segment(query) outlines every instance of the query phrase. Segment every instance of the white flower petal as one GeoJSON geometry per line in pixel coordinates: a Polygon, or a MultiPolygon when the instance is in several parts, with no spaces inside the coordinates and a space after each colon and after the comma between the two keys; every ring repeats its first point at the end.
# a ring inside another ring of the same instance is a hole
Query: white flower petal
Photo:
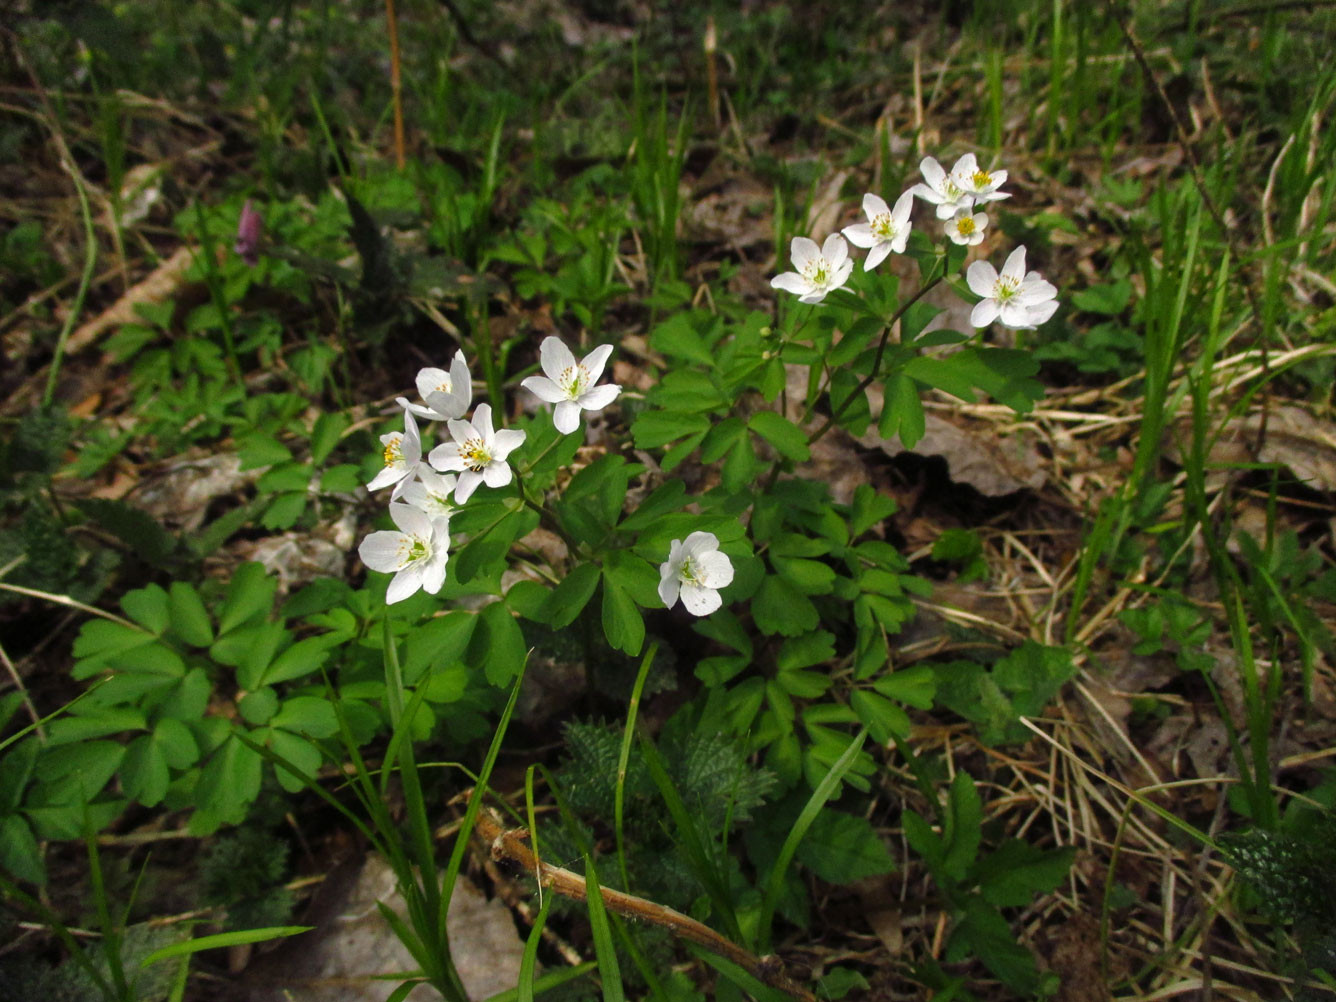
{"type": "Polygon", "coordinates": [[[428,456],[428,463],[436,470],[444,472],[461,470],[465,468],[464,462],[460,456],[458,444],[451,442],[441,444],[433,449],[428,456]]]}
{"type": "Polygon", "coordinates": [[[578,400],[579,405],[584,409],[594,411],[603,409],[614,401],[619,395],[622,388],[615,384],[609,383],[593,387],[581,395],[578,400]]]}
{"type": "Polygon", "coordinates": [[[554,427],[563,435],[572,433],[579,427],[581,406],[576,401],[564,400],[557,403],[554,409],[553,416],[554,427]]]}
{"type": "Polygon", "coordinates": [[[863,196],[862,205],[863,210],[870,220],[878,215],[889,213],[890,209],[884,199],[873,193],[868,193],[863,196]]]}
{"type": "Polygon", "coordinates": [[[1051,319],[1059,305],[1056,299],[1048,302],[1033,304],[1027,307],[1029,315],[1029,322],[1031,326],[1037,326],[1051,319]]]}
{"type": "Polygon", "coordinates": [[[547,376],[555,381],[559,379],[566,370],[574,367],[576,362],[572,353],[558,337],[550,336],[545,338],[540,347],[540,358],[542,369],[547,376]]]}
{"type": "Polygon", "coordinates": [[[968,177],[977,171],[977,159],[975,153],[964,153],[957,161],[951,172],[958,178],[968,177]]]}
{"type": "Polygon", "coordinates": [[[999,303],[995,300],[990,298],[983,300],[974,306],[970,318],[971,325],[977,329],[985,327],[992,323],[997,318],[999,311],[999,303]]]}
{"type": "Polygon", "coordinates": [[[891,213],[891,218],[897,231],[908,223],[911,212],[914,197],[912,191],[906,191],[900,195],[891,213]]]}
{"type": "Polygon", "coordinates": [[[846,227],[841,231],[851,244],[860,248],[871,248],[878,243],[878,238],[873,232],[869,223],[857,223],[846,227]]]}
{"type": "Polygon", "coordinates": [[[444,370],[432,367],[426,367],[419,370],[415,382],[420,396],[425,400],[430,394],[438,391],[444,386],[449,386],[451,381],[448,373],[444,370]]]}
{"type": "Polygon", "coordinates": [[[922,183],[917,183],[909,189],[908,194],[922,199],[932,204],[941,204],[945,197],[927,185],[922,183]]]}
{"type": "Polygon", "coordinates": [[[870,250],[864,262],[864,271],[870,271],[883,261],[892,251],[894,247],[893,243],[884,242],[880,242],[870,250]]]}
{"type": "Polygon", "coordinates": [[[596,382],[601,376],[605,367],[607,360],[613,349],[613,345],[605,344],[597,347],[584,357],[580,364],[586,371],[590,383],[596,382]]]}
{"type": "Polygon", "coordinates": [[[551,379],[545,376],[534,376],[526,377],[520,384],[544,402],[549,403],[556,403],[567,398],[566,393],[551,379]]]}
{"type": "Polygon", "coordinates": [[[825,240],[822,247],[822,255],[832,269],[837,269],[848,257],[848,247],[842,235],[838,233],[831,233],[825,240]]]}
{"type": "Polygon", "coordinates": [[[997,273],[991,264],[985,261],[974,261],[966,271],[966,281],[969,288],[974,294],[986,298],[992,296],[996,288],[998,277],[997,273]]]}
{"type": "MultiPolygon", "coordinates": [[[[458,419],[450,419],[447,424],[448,429],[455,442],[461,445],[477,435],[474,425],[469,421],[458,419]]],[[[439,446],[432,451],[434,455],[443,446],[439,446]]]]}
{"type": "Polygon", "coordinates": [[[797,272],[787,272],[776,276],[771,281],[772,287],[798,295],[808,294],[812,288],[811,283],[797,272]]]}
{"type": "Polygon", "coordinates": [[[512,479],[512,470],[508,464],[494,461],[486,464],[482,473],[483,482],[489,487],[496,488],[508,485],[512,479]]]}
{"type": "Polygon", "coordinates": [[[429,538],[432,531],[431,520],[427,515],[418,509],[404,503],[390,503],[389,508],[389,513],[393,522],[403,532],[408,535],[424,538],[429,538]]]}
{"type": "Polygon", "coordinates": [[[680,552],[681,560],[684,564],[686,560],[696,558],[704,553],[718,550],[719,546],[718,538],[712,533],[705,531],[697,531],[688,535],[683,543],[680,552]]]}
{"type": "Polygon", "coordinates": [[[726,587],[731,584],[734,576],[734,569],[727,555],[719,551],[715,551],[701,554],[697,559],[696,566],[699,573],[700,584],[705,587],[717,590],[726,587]]]}
{"type": "Polygon", "coordinates": [[[476,434],[486,443],[493,438],[494,430],[491,405],[484,403],[478,405],[474,412],[472,424],[476,434]]]}
{"type": "Polygon", "coordinates": [[[468,501],[472,494],[483,481],[482,475],[476,472],[461,467],[462,471],[459,476],[454,495],[456,501],[462,505],[468,501]]]}
{"type": "Polygon", "coordinates": [[[410,597],[422,587],[422,581],[420,568],[411,565],[399,571],[392,580],[387,590],[386,599],[386,604],[394,604],[410,597]]]}
{"type": "Polygon", "coordinates": [[[658,587],[658,593],[666,608],[671,608],[678,601],[680,585],[676,570],[670,568],[670,563],[665,563],[661,568],[661,580],[658,587]]]}
{"type": "Polygon", "coordinates": [[[934,157],[926,157],[921,161],[920,170],[928,185],[936,193],[940,193],[947,174],[934,157]]]}
{"type": "Polygon", "coordinates": [[[492,444],[492,452],[494,460],[504,460],[509,454],[522,445],[527,435],[523,430],[504,429],[494,434],[492,444]]]}
{"type": "Polygon", "coordinates": [[[397,571],[403,566],[407,540],[403,533],[387,530],[380,530],[370,533],[360,544],[358,553],[364,565],[374,571],[389,573],[397,571]]]}
{"type": "Polygon", "coordinates": [[[1001,277],[1011,279],[1018,283],[1022,281],[1025,275],[1025,264],[1026,248],[1022,245],[1013,250],[1006,260],[1001,273],[1001,277]]]}
{"type": "Polygon", "coordinates": [[[393,484],[397,484],[407,476],[408,472],[407,468],[401,463],[395,463],[382,468],[366,486],[369,491],[376,491],[393,484]]]}
{"type": "Polygon", "coordinates": [[[722,604],[722,599],[717,590],[699,586],[689,582],[684,582],[681,586],[681,597],[683,604],[688,611],[697,617],[709,615],[719,609],[722,604]]]}
{"type": "Polygon", "coordinates": [[[820,256],[820,249],[814,241],[806,237],[794,237],[791,242],[791,258],[793,264],[800,272],[804,265],[814,260],[820,256]]]}

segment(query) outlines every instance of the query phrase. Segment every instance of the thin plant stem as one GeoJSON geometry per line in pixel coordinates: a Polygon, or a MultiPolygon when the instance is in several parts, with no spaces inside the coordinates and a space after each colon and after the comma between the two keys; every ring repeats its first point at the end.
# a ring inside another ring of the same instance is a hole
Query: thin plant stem
{"type": "Polygon", "coordinates": [[[404,170],[406,162],[402,97],[401,66],[397,19],[394,0],[386,0],[387,33],[389,38],[391,62],[391,82],[394,123],[394,135],[396,166],[400,171],[404,170]]]}
{"type": "Polygon", "coordinates": [[[898,307],[884,327],[871,370],[855,387],[845,400],[808,439],[809,446],[823,437],[838,420],[857,397],[865,391],[878,378],[888,342],[893,329],[909,308],[929,291],[944,280],[945,274],[935,276],[898,307]]]}

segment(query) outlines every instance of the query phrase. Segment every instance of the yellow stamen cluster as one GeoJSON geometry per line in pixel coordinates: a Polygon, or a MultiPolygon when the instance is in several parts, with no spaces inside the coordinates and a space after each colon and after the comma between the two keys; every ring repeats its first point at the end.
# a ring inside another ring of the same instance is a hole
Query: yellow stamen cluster
{"type": "Polygon", "coordinates": [[[972,216],[963,216],[957,223],[957,231],[963,235],[968,235],[974,233],[976,228],[974,220],[972,216]]]}
{"type": "Polygon", "coordinates": [[[870,229],[879,237],[883,239],[892,239],[895,235],[895,226],[890,213],[880,213],[873,218],[870,225],[870,229]]]}
{"type": "Polygon", "coordinates": [[[385,466],[390,466],[403,461],[402,446],[402,435],[395,435],[384,445],[383,457],[385,466]]]}
{"type": "Polygon", "coordinates": [[[560,386],[572,399],[577,398],[583,394],[588,386],[590,381],[589,373],[582,365],[567,366],[562,372],[558,382],[560,386]]]}
{"type": "Polygon", "coordinates": [[[481,473],[492,458],[486,451],[481,438],[473,437],[461,444],[459,448],[460,457],[467,465],[469,470],[481,473]]]}
{"type": "Polygon", "coordinates": [[[976,188],[984,188],[991,184],[992,178],[990,173],[982,170],[976,170],[972,176],[972,181],[976,188]]]}

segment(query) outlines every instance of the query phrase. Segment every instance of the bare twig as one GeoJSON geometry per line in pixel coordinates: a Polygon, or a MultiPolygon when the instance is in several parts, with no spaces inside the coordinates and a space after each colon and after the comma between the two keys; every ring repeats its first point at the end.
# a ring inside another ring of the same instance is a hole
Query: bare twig
{"type": "MultiPolygon", "coordinates": [[[[741,967],[755,978],[803,1002],[815,1002],[815,996],[786,976],[778,959],[772,956],[758,957],[728,940],[701,923],[671,908],[603,886],[600,891],[606,909],[620,915],[653,924],[680,938],[694,943],[741,967]]],[[[528,834],[522,829],[505,829],[493,812],[485,811],[478,815],[476,830],[482,838],[490,843],[492,858],[509,860],[535,876],[540,885],[575,900],[584,901],[588,897],[585,877],[568,870],[540,861],[524,840],[528,834]]]]}

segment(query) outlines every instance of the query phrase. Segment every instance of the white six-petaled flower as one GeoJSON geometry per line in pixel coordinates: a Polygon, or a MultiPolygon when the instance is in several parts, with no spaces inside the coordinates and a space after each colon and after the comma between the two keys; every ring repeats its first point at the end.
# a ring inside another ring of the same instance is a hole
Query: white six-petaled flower
{"type": "Polygon", "coordinates": [[[812,304],[821,302],[828,293],[843,286],[851,275],[853,264],[848,258],[848,248],[844,238],[839,233],[829,234],[820,248],[811,238],[795,237],[791,243],[792,263],[798,271],[783,273],[772,279],[771,286],[799,295],[800,302],[812,304]]]}
{"type": "Polygon", "coordinates": [[[913,199],[912,192],[905,192],[897,200],[892,210],[880,196],[870,193],[864,195],[862,206],[869,221],[845,227],[842,232],[849,242],[860,248],[868,248],[869,252],[864,262],[864,271],[871,271],[891,253],[903,253],[911,229],[910,216],[913,199]]]}
{"type": "Polygon", "coordinates": [[[422,465],[418,471],[416,479],[405,484],[400,495],[402,501],[434,518],[450,518],[458,509],[449,497],[456,487],[457,477],[453,474],[441,475],[422,465]]]}
{"type": "Polygon", "coordinates": [[[421,589],[431,594],[438,594],[444,582],[449,544],[449,518],[434,518],[409,504],[391,503],[389,507],[391,517],[399,531],[383,530],[370,533],[359,546],[359,555],[366,566],[375,571],[395,574],[387,590],[386,603],[392,604],[407,598],[421,589]]]}
{"type": "Polygon", "coordinates": [[[1057,290],[1037,273],[1025,271],[1025,246],[1019,246],[1009,255],[1000,274],[987,261],[976,261],[967,269],[966,280],[971,291],[984,298],[973,309],[969,322],[976,328],[983,328],[997,319],[1006,327],[1017,329],[1032,329],[1051,318],[1057,308],[1057,290]]]}
{"type": "Polygon", "coordinates": [[[546,337],[540,347],[540,361],[545,376],[529,376],[520,383],[544,402],[555,404],[553,419],[555,428],[564,435],[573,432],[579,427],[581,410],[598,411],[610,404],[622,390],[612,382],[595,387],[613,347],[607,343],[596,348],[577,363],[572,353],[558,337],[546,337]]]}
{"type": "Polygon", "coordinates": [[[472,421],[450,420],[447,425],[454,441],[436,446],[429,455],[430,466],[439,471],[460,473],[454,490],[455,500],[462,506],[481,483],[493,488],[503,487],[511,482],[512,472],[506,458],[525,440],[525,432],[518,430],[493,430],[490,404],[482,403],[476,407],[472,421]]]}
{"type": "Polygon", "coordinates": [[[419,469],[421,458],[421,440],[419,430],[411,412],[404,411],[405,431],[386,434],[380,437],[383,448],[384,468],[366,485],[369,490],[378,490],[387,486],[396,485],[390,499],[396,500],[403,491],[407,481],[411,481],[419,469]]]}
{"type": "Polygon", "coordinates": [[[952,171],[953,180],[958,187],[976,203],[985,203],[1010,197],[1009,194],[998,190],[1008,177],[1007,171],[999,170],[990,172],[979,168],[975,154],[967,153],[958,160],[952,171]]]}
{"type": "Polygon", "coordinates": [[[911,193],[936,206],[937,219],[948,220],[960,209],[972,207],[974,196],[962,186],[957,175],[958,170],[966,162],[963,156],[951,173],[947,173],[934,157],[925,157],[919,166],[926,182],[917,184],[910,189],[911,193]]]}
{"type": "Polygon", "coordinates": [[[457,351],[453,359],[449,373],[439,368],[425,367],[418,372],[415,382],[424,404],[413,404],[403,397],[397,398],[397,402],[408,411],[429,420],[444,421],[461,418],[467,411],[472,399],[471,377],[462,351],[457,351]]]}
{"type": "Polygon", "coordinates": [[[690,534],[685,541],[675,540],[671,541],[669,559],[660,566],[661,580],[657,591],[666,608],[671,608],[680,596],[685,607],[692,615],[703,616],[711,614],[723,604],[718,591],[733,581],[734,571],[729,557],[719,551],[718,537],[708,532],[698,531],[690,534]]]}
{"type": "Polygon", "coordinates": [[[946,235],[955,244],[965,246],[973,246],[981,243],[984,238],[984,231],[988,224],[988,216],[983,213],[974,213],[971,208],[961,208],[945,224],[946,235]]]}

